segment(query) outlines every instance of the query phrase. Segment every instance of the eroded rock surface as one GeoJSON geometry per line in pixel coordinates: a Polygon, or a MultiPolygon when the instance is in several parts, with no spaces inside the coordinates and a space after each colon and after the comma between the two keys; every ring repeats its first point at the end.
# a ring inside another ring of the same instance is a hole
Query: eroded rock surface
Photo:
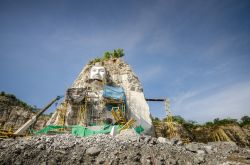
{"type": "MultiPolygon", "coordinates": [[[[216,141],[230,141],[234,142],[238,145],[243,147],[247,146],[250,147],[250,125],[246,125],[242,127],[240,125],[232,124],[227,124],[219,126],[208,127],[202,126],[198,126],[194,128],[188,127],[186,127],[180,124],[174,123],[175,127],[176,127],[177,137],[183,139],[187,138],[192,141],[195,142],[202,142],[204,143],[216,141]]],[[[160,124],[162,125],[156,124],[155,123],[156,136],[159,137],[167,137],[167,126],[161,123],[160,124]]]]}
{"type": "Polygon", "coordinates": [[[106,85],[114,87],[120,87],[124,90],[126,97],[126,115],[127,119],[133,118],[137,121],[135,125],[142,125],[144,129],[144,133],[152,135],[154,134],[153,124],[150,116],[149,107],[145,99],[142,86],[137,76],[133,72],[130,66],[121,59],[119,58],[117,59],[112,59],[104,61],[99,63],[91,64],[86,65],[81,72],[71,87],[67,90],[66,95],[65,101],[61,107],[59,106],[57,110],[54,114],[51,119],[48,123],[48,125],[62,125],[62,120],[60,116],[65,116],[63,125],[90,125],[92,119],[88,117],[94,114],[95,121],[99,122],[100,118],[104,117],[108,118],[112,117],[111,113],[104,110],[102,94],[103,86],[106,85]],[[105,80],[102,82],[94,80],[90,77],[90,71],[93,66],[102,66],[106,70],[105,76],[105,80]],[[91,97],[84,98],[86,93],[91,97]],[[85,114],[80,115],[83,110],[85,114]],[[82,105],[87,102],[87,106],[82,105]]]}
{"type": "MultiPolygon", "coordinates": [[[[0,127],[3,129],[9,129],[16,130],[19,128],[33,116],[35,115],[35,111],[34,113],[29,106],[25,106],[19,103],[17,99],[14,96],[10,97],[11,95],[0,95],[0,127]]],[[[43,115],[39,117],[33,129],[38,130],[42,129],[46,124],[46,123],[49,119],[49,116],[45,116],[43,115]]]]}

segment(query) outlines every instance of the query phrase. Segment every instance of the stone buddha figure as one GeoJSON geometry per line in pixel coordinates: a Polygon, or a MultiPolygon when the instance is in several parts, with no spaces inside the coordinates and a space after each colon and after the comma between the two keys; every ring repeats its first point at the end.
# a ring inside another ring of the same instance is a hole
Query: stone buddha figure
{"type": "Polygon", "coordinates": [[[103,119],[105,115],[105,108],[102,103],[103,86],[106,81],[106,71],[104,67],[98,64],[89,68],[88,76],[87,77],[85,86],[80,88],[69,88],[66,93],[66,99],[64,103],[60,106],[58,108],[56,112],[48,123],[54,125],[58,125],[63,122],[60,121],[61,116],[65,116],[64,121],[64,125],[86,125],[84,126],[92,125],[93,123],[97,124],[101,124],[103,119]],[[66,111],[63,112],[61,111],[66,108],[66,111]]]}
{"type": "Polygon", "coordinates": [[[103,120],[105,112],[105,108],[103,104],[102,105],[102,100],[103,88],[106,81],[106,71],[104,67],[99,65],[95,65],[91,67],[89,73],[89,78],[88,83],[86,87],[86,91],[85,100],[87,105],[87,109],[85,110],[84,121],[84,125],[99,124],[101,124],[103,120]]]}
{"type": "Polygon", "coordinates": [[[123,61],[119,59],[115,60],[111,59],[103,62],[90,63],[85,66],[71,86],[66,92],[65,102],[58,107],[56,111],[53,115],[47,125],[78,125],[89,126],[93,124],[99,125],[103,125],[103,120],[108,119],[112,119],[114,123],[113,117],[110,111],[109,103],[105,102],[107,100],[103,96],[104,85],[116,87],[123,87],[126,98],[126,116],[128,120],[132,118],[136,120],[135,126],[142,125],[145,134],[153,134],[153,128],[152,121],[150,115],[149,107],[146,101],[141,84],[137,76],[133,72],[131,68],[128,64],[123,61]]]}
{"type": "Polygon", "coordinates": [[[104,81],[104,80],[106,77],[106,71],[104,67],[102,66],[93,66],[90,70],[90,74],[89,72],[90,76],[90,79],[95,80],[97,80],[104,81]]]}

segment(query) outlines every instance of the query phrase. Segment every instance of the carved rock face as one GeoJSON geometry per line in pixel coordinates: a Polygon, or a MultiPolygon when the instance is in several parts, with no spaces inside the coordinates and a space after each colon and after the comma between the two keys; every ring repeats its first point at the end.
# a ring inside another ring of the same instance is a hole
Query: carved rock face
{"type": "MultiPolygon", "coordinates": [[[[140,82],[138,78],[133,72],[130,66],[122,60],[117,59],[115,60],[109,60],[105,61],[101,64],[96,63],[86,65],[83,69],[66,94],[66,102],[69,104],[65,118],[66,118],[66,125],[76,124],[80,124],[83,122],[88,124],[97,121],[109,118],[112,118],[112,115],[110,111],[109,103],[105,102],[102,94],[104,85],[116,87],[123,87],[126,98],[126,116],[128,120],[132,118],[136,120],[135,126],[141,125],[144,129],[144,133],[152,135],[154,132],[148,104],[147,103],[144,96],[142,87],[140,82]],[[83,115],[79,115],[82,107],[86,107],[83,115]]],[[[55,113],[54,118],[58,118],[63,115],[55,113]]],[[[55,122],[50,122],[50,125],[55,125],[59,122],[53,121],[55,122]]],[[[117,105],[112,105],[113,107],[117,107],[117,105]]]]}
{"type": "Polygon", "coordinates": [[[66,101],[72,104],[78,104],[84,100],[85,93],[86,89],[84,88],[69,88],[66,93],[66,101]]]}
{"type": "Polygon", "coordinates": [[[103,80],[104,80],[106,76],[106,72],[104,67],[100,66],[93,66],[90,70],[90,79],[103,80]]]}

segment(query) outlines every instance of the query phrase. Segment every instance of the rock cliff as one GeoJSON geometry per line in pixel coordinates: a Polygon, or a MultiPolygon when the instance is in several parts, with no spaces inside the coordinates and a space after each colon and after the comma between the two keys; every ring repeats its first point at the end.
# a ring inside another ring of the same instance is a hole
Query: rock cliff
{"type": "Polygon", "coordinates": [[[81,119],[80,110],[84,111],[84,113],[89,110],[81,110],[85,108],[81,102],[86,102],[86,98],[84,92],[90,94],[93,99],[89,99],[88,102],[87,109],[92,109],[92,112],[88,112],[88,114],[98,113],[99,114],[107,113],[99,109],[104,109],[103,104],[102,91],[103,85],[106,85],[114,87],[120,87],[124,90],[126,97],[126,116],[128,119],[132,118],[136,120],[136,125],[142,125],[145,130],[145,134],[154,134],[153,128],[152,121],[150,116],[149,107],[145,99],[142,86],[137,76],[133,72],[130,66],[126,63],[120,58],[112,58],[101,62],[94,63],[90,63],[84,67],[77,78],[69,89],[66,93],[66,99],[64,103],[60,106],[52,117],[48,124],[56,125],[61,124],[63,119],[66,125],[78,124],[82,124],[81,120],[88,120],[83,118],[81,119]],[[106,78],[101,83],[97,81],[90,80],[90,71],[93,66],[103,67],[106,71],[106,78]],[[66,107],[62,105],[67,105],[66,107]]]}
{"type": "MultiPolygon", "coordinates": [[[[246,125],[242,127],[240,125],[234,124],[227,124],[218,126],[214,126],[206,127],[207,126],[188,127],[184,125],[176,123],[174,123],[176,129],[177,135],[176,137],[179,138],[183,139],[187,139],[187,138],[193,142],[201,142],[205,143],[218,141],[222,141],[235,142],[237,145],[242,146],[250,146],[250,125],[246,125]]],[[[154,121],[154,123],[156,130],[156,136],[159,137],[168,137],[167,126],[163,122],[159,123],[160,122],[156,123],[154,121]]]]}
{"type": "MultiPolygon", "coordinates": [[[[0,96],[0,128],[5,129],[9,129],[16,130],[20,127],[33,116],[35,115],[35,112],[32,111],[32,107],[23,102],[18,99],[13,95],[9,94],[5,94],[2,92],[0,96]]],[[[46,124],[49,118],[49,116],[43,115],[39,117],[33,129],[38,130],[42,129],[46,124]]]]}

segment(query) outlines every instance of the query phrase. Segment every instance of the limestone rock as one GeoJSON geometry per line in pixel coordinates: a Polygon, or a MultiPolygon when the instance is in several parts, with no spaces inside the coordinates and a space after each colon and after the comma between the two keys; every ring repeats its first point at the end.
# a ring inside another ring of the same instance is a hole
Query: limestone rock
{"type": "Polygon", "coordinates": [[[91,147],[86,150],[86,154],[92,156],[97,156],[101,151],[99,148],[95,147],[91,147]]]}
{"type": "MultiPolygon", "coordinates": [[[[0,127],[3,129],[9,129],[16,130],[19,128],[28,121],[31,117],[35,115],[35,112],[32,111],[30,107],[31,106],[21,104],[19,100],[11,95],[7,95],[1,94],[0,97],[0,127]]],[[[39,117],[33,129],[38,130],[42,129],[46,124],[46,123],[49,119],[49,116],[48,116],[43,115],[39,117]]]]}
{"type": "Polygon", "coordinates": [[[125,115],[127,119],[134,118],[137,126],[141,125],[144,129],[144,133],[147,134],[153,135],[154,133],[152,121],[150,116],[149,107],[146,101],[141,84],[137,76],[133,72],[130,66],[121,59],[119,58],[117,59],[112,59],[99,63],[86,65],[81,72],[70,88],[66,91],[66,99],[64,103],[63,107],[59,107],[52,118],[48,124],[53,125],[61,125],[60,121],[62,121],[60,118],[64,112],[66,117],[64,125],[80,124],[87,125],[89,124],[91,120],[87,114],[94,113],[96,117],[95,122],[98,122],[102,118],[111,118],[113,117],[110,111],[106,110],[102,103],[103,103],[102,93],[103,85],[107,85],[115,87],[122,87],[125,93],[126,97],[126,115],[125,115]],[[104,67],[106,71],[106,79],[102,82],[90,79],[89,74],[91,69],[93,65],[100,65],[104,67]],[[86,101],[90,104],[84,108],[81,104],[86,101]],[[89,97],[85,98],[83,96],[87,93],[89,97]],[[80,115],[80,111],[84,111],[84,114],[80,115]],[[67,110],[63,112],[65,105],[67,110]],[[92,109],[91,111],[88,109],[92,109]]]}
{"type": "Polygon", "coordinates": [[[139,136],[134,129],[126,129],[124,130],[123,130],[119,133],[121,134],[116,135],[115,137],[121,140],[125,141],[129,140],[134,141],[138,141],[136,140],[140,137],[139,136]]]}
{"type": "Polygon", "coordinates": [[[189,143],[191,144],[186,145],[185,149],[186,147],[186,150],[193,152],[195,152],[195,154],[198,150],[198,145],[194,143],[189,143]]]}
{"type": "MultiPolygon", "coordinates": [[[[224,135],[225,137],[225,134],[229,141],[235,142],[237,145],[244,146],[250,146],[250,126],[246,125],[242,127],[240,125],[234,124],[230,124],[222,125],[214,127],[198,126],[194,128],[189,127],[185,127],[184,125],[176,123],[174,123],[174,125],[177,131],[177,137],[183,140],[187,139],[194,142],[200,142],[204,143],[216,141],[220,140],[221,141],[226,141],[222,139],[224,138],[219,139],[215,139],[213,135],[220,130],[225,133],[224,135]]],[[[154,125],[156,133],[156,137],[167,137],[168,133],[167,130],[167,126],[162,122],[154,122],[154,125]]]]}
{"type": "Polygon", "coordinates": [[[158,142],[162,143],[166,143],[167,141],[167,139],[162,137],[158,137],[157,140],[158,142]]]}

